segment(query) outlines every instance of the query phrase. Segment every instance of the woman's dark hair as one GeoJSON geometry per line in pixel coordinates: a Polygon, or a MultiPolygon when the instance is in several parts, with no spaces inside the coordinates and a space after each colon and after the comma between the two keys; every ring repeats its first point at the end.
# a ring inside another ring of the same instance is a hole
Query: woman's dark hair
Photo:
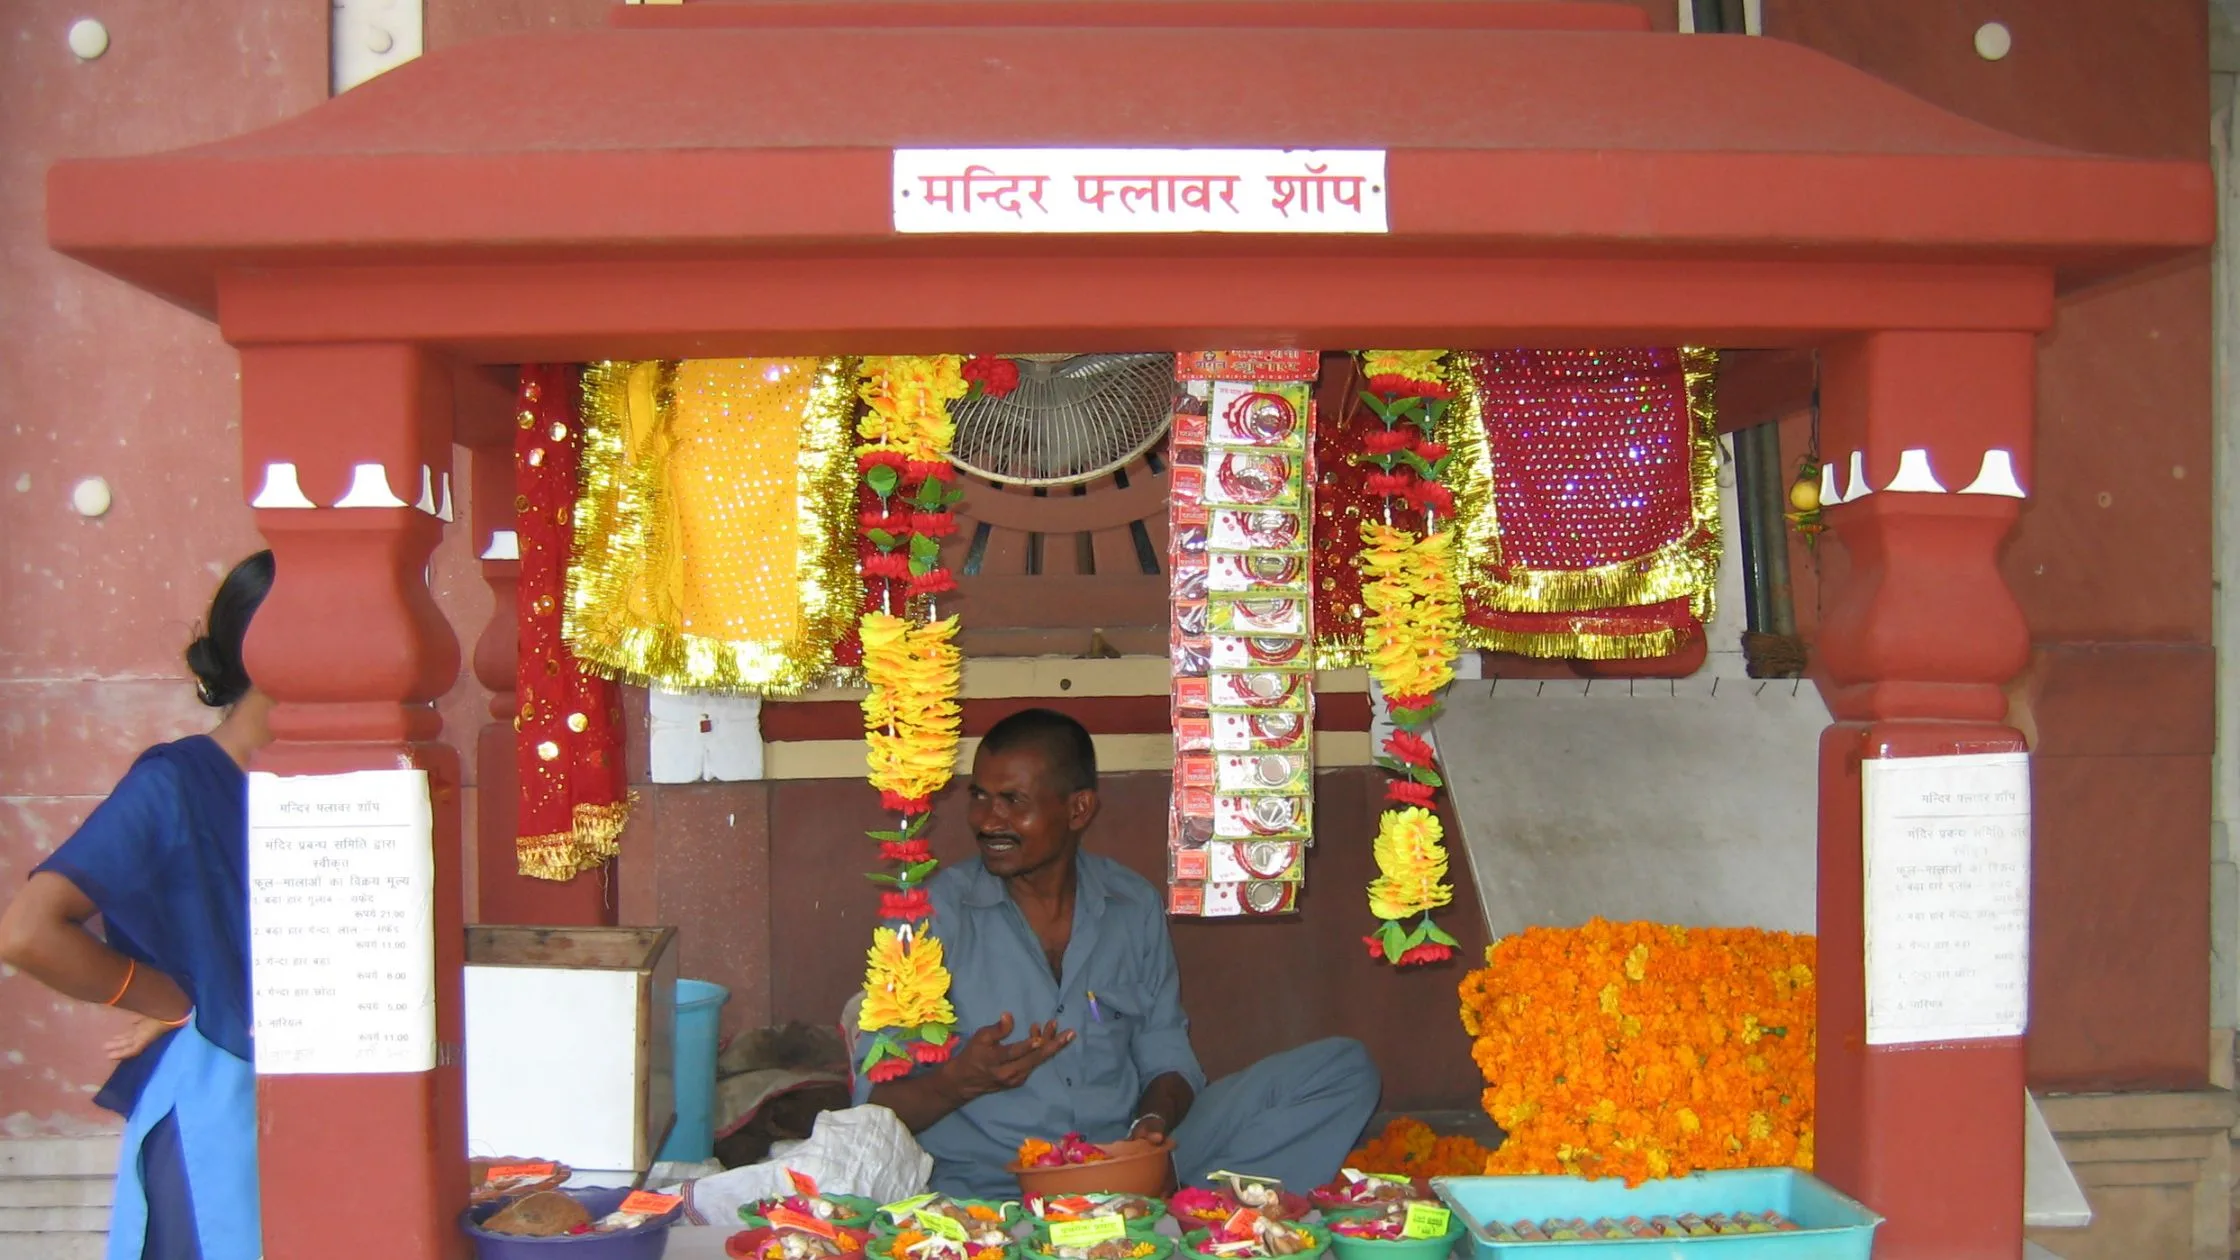
{"type": "Polygon", "coordinates": [[[209,608],[204,630],[186,647],[185,660],[195,676],[198,697],[207,707],[226,708],[238,702],[252,687],[243,659],[243,644],[251,619],[271,589],[275,570],[272,552],[265,549],[241,561],[225,576],[209,608]]]}

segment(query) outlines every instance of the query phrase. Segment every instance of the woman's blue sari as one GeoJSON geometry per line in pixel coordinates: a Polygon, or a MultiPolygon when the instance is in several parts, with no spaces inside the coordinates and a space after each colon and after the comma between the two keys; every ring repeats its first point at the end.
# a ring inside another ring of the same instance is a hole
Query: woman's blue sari
{"type": "Polygon", "coordinates": [[[194,1021],[118,1066],[95,1101],[127,1117],[108,1247],[109,1260],[255,1260],[261,1254],[255,1145],[255,1102],[248,951],[246,776],[230,755],[206,735],[149,749],[73,836],[36,869],[65,876],[99,908],[110,947],[177,980],[194,1005],[194,1021]]]}

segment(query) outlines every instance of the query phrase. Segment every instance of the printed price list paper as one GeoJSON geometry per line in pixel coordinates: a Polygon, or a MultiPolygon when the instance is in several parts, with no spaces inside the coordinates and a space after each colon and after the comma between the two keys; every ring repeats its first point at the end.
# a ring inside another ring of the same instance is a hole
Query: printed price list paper
{"type": "Polygon", "coordinates": [[[262,1074],[389,1073],[427,1071],[435,1066],[432,814],[425,771],[414,769],[287,777],[255,772],[249,776],[249,866],[251,951],[257,1071],[262,1074]]]}
{"type": "Polygon", "coordinates": [[[1918,758],[1870,759],[1863,762],[1867,1042],[1884,1045],[2020,1036],[2026,1026],[2027,1000],[2031,815],[2027,754],[2017,752],[1918,758]]]}

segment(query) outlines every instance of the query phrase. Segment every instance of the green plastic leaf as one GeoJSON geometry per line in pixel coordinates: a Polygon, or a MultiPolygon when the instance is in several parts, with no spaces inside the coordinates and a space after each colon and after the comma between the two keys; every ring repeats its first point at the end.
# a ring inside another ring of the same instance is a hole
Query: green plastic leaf
{"type": "Polygon", "coordinates": [[[873,830],[865,832],[867,836],[876,841],[891,843],[898,843],[907,838],[904,832],[892,830],[873,830]]]}
{"type": "Polygon", "coordinates": [[[1425,942],[1427,931],[1430,925],[1427,917],[1405,935],[1403,952],[1407,949],[1411,949],[1425,942]]]}
{"type": "Polygon", "coordinates": [[[900,837],[904,839],[914,839],[922,833],[930,820],[930,812],[922,812],[914,815],[910,815],[901,830],[900,837]]]}
{"type": "Polygon", "coordinates": [[[1408,772],[1415,781],[1437,789],[1445,787],[1443,778],[1435,769],[1425,766],[1410,766],[1408,772]]]}
{"type": "Polygon", "coordinates": [[[1405,930],[1396,922],[1387,920],[1380,931],[1379,936],[1386,959],[1390,963],[1397,964],[1407,948],[1405,930]]]}
{"type": "Polygon", "coordinates": [[[895,875],[879,872],[866,873],[865,878],[875,883],[899,887],[902,882],[901,878],[895,875]]]}
{"type": "Polygon", "coordinates": [[[1395,774],[1405,776],[1410,775],[1410,769],[1406,764],[1393,757],[1378,753],[1374,758],[1375,764],[1395,774]]]}
{"type": "Polygon", "coordinates": [[[939,540],[925,535],[913,535],[909,544],[911,557],[915,560],[934,561],[938,559],[940,547],[939,540]]]}
{"type": "Polygon", "coordinates": [[[1418,454],[1411,450],[1397,453],[1396,458],[1405,463],[1421,476],[1428,479],[1432,476],[1431,465],[1418,454]]]}
{"type": "Polygon", "coordinates": [[[947,1025],[929,1023],[919,1027],[918,1034],[920,1040],[935,1046],[946,1044],[952,1037],[952,1028],[947,1025]]]}
{"type": "Polygon", "coordinates": [[[1427,940],[1452,947],[1456,947],[1460,944],[1455,938],[1445,932],[1432,922],[1427,914],[1424,920],[1425,935],[1427,940]]]}
{"type": "Polygon", "coordinates": [[[912,883],[922,882],[940,866],[939,859],[928,859],[910,864],[905,868],[903,878],[912,883]]]}
{"type": "Polygon", "coordinates": [[[865,531],[865,537],[871,541],[883,552],[891,552],[898,544],[900,540],[898,536],[883,529],[870,529],[865,531]]]}
{"type": "Polygon", "coordinates": [[[883,500],[891,497],[900,483],[900,473],[890,465],[879,464],[864,472],[864,482],[883,500]]]}

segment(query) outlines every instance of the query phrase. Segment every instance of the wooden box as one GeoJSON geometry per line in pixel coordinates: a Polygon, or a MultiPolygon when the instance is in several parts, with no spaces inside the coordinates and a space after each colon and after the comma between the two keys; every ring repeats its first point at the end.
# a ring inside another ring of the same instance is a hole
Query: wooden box
{"type": "Polygon", "coordinates": [[[469,1155],[557,1160],[583,1172],[635,1173],[651,1166],[672,1122],[674,1103],[672,1044],[676,971],[675,928],[561,928],[514,926],[469,926],[467,932],[465,979],[465,1069],[469,1155]]]}

